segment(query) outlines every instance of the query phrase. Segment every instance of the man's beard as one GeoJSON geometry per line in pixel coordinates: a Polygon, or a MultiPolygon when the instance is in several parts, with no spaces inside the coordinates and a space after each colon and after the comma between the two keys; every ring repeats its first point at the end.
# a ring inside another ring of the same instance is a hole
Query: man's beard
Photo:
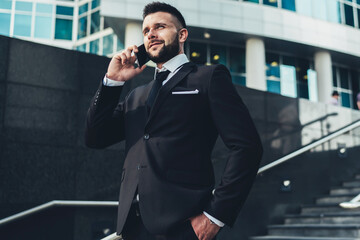
{"type": "Polygon", "coordinates": [[[170,44],[166,45],[164,43],[164,45],[160,50],[157,56],[152,56],[148,51],[147,54],[150,59],[151,60],[156,63],[164,63],[166,62],[177,55],[178,55],[179,51],[179,44],[178,37],[178,33],[177,33],[175,38],[170,44]]]}

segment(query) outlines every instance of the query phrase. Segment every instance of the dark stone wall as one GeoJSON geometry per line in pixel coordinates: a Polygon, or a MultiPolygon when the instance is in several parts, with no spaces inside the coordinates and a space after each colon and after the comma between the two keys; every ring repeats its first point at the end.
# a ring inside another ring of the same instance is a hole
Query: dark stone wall
{"type": "MultiPolygon", "coordinates": [[[[105,73],[110,59],[94,55],[52,47],[0,36],[0,219],[53,200],[117,200],[120,186],[120,174],[124,158],[124,150],[122,142],[103,150],[93,150],[85,147],[83,140],[85,117],[90,101],[105,73]]],[[[341,162],[333,150],[324,145],[319,151],[305,154],[285,164],[258,177],[251,194],[233,230],[224,229],[221,233],[221,239],[247,239],[247,236],[265,233],[267,223],[279,221],[283,212],[292,211],[301,203],[311,202],[316,194],[321,194],[329,188],[329,184],[336,184],[342,179],[351,177],[358,168],[354,154],[349,154],[348,159],[341,162]],[[288,193],[279,192],[279,185],[284,178],[290,178],[294,184],[293,191],[288,193]],[[334,171],[333,166],[337,169],[344,168],[341,173],[334,171]],[[319,177],[319,171],[325,174],[319,177]]],[[[254,90],[238,86],[237,90],[250,111],[263,141],[265,151],[262,166],[326,134],[360,118],[360,113],[350,110],[254,90]]],[[[95,208],[75,207],[57,207],[0,227],[0,239],[99,239],[104,235],[103,230],[108,228],[110,232],[115,231],[116,215],[116,207],[95,208]]],[[[219,138],[213,153],[213,161],[217,180],[219,180],[229,152],[219,138]]],[[[130,90],[151,80],[153,75],[153,69],[148,67],[142,75],[125,84],[124,90],[120,98],[124,98],[130,90]]],[[[354,132],[350,135],[342,137],[330,144],[334,145],[339,141],[347,143],[349,138],[354,141],[360,136],[359,132],[354,132]]]]}

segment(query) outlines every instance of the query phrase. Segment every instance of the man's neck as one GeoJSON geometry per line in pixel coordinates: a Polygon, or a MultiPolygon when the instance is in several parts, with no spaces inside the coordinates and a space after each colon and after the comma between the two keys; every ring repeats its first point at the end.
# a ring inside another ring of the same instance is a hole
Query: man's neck
{"type": "Polygon", "coordinates": [[[166,61],[167,62],[157,63],[156,65],[158,69],[161,69],[164,64],[172,59],[177,56],[184,53],[184,51],[180,51],[177,55],[166,61]]]}

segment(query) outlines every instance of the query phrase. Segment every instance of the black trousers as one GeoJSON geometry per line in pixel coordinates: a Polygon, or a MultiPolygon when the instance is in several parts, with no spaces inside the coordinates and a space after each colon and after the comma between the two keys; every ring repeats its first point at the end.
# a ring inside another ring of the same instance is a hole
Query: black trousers
{"type": "MultiPolygon", "coordinates": [[[[164,235],[155,235],[149,232],[145,227],[142,221],[140,214],[138,203],[133,203],[130,210],[122,232],[122,236],[124,240],[198,240],[198,239],[193,229],[189,220],[181,224],[164,235]]],[[[156,219],[153,220],[156,221],[156,219]]]]}

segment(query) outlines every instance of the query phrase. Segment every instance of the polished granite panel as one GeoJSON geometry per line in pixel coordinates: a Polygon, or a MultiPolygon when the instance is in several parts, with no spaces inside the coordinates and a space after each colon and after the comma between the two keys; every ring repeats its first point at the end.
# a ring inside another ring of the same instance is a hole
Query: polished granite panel
{"type": "Polygon", "coordinates": [[[78,160],[78,164],[75,170],[76,174],[76,184],[75,188],[76,194],[76,199],[101,200],[112,200],[116,201],[118,199],[121,180],[121,176],[124,159],[124,150],[115,150],[117,151],[107,149],[105,150],[93,150],[84,148],[79,151],[78,160]]]}
{"type": "Polygon", "coordinates": [[[250,114],[254,120],[265,120],[266,118],[266,108],[265,99],[266,93],[264,92],[240,86],[236,86],[236,88],[240,96],[247,107],[250,113],[250,114]]]}
{"type": "Polygon", "coordinates": [[[8,68],[8,58],[9,56],[8,51],[9,53],[10,38],[3,36],[0,35],[0,83],[6,81],[6,79],[8,68]]]}
{"type": "Polygon", "coordinates": [[[1,204],[12,203],[46,202],[57,199],[75,199],[75,195],[77,164],[76,158],[77,154],[76,149],[56,146],[51,146],[23,143],[16,141],[9,141],[5,143],[2,158],[0,162],[0,189],[6,193],[5,199],[1,199],[1,204]]]}
{"type": "Polygon", "coordinates": [[[299,117],[298,99],[294,98],[285,97],[277,94],[270,93],[266,93],[265,101],[264,104],[266,104],[266,111],[267,121],[274,123],[290,125],[297,127],[301,126],[301,123],[299,117]]]}
{"type": "Polygon", "coordinates": [[[78,78],[77,71],[78,67],[77,60],[77,53],[73,51],[57,48],[16,39],[11,39],[11,42],[9,54],[9,63],[7,81],[15,83],[22,83],[27,85],[40,86],[58,89],[69,90],[75,91],[78,87],[78,78]]]}

